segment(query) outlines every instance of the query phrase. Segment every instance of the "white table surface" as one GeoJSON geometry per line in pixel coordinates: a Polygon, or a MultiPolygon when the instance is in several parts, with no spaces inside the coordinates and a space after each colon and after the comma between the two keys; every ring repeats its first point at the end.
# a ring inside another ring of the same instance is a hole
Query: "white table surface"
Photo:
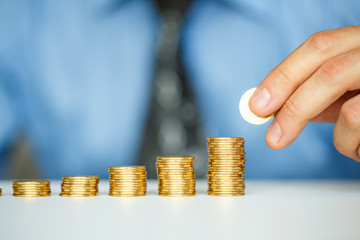
{"type": "Polygon", "coordinates": [[[12,190],[10,181],[0,181],[0,186],[3,190],[3,195],[0,199],[0,240],[15,239],[136,239],[293,239],[327,239],[343,240],[348,239],[360,239],[360,181],[292,181],[288,182],[260,181],[247,181],[246,197],[214,197],[206,195],[206,181],[197,181],[197,196],[181,198],[157,196],[157,181],[148,181],[148,194],[144,197],[111,197],[107,195],[108,189],[108,181],[100,181],[100,193],[97,197],[83,198],[67,198],[58,196],[60,189],[60,181],[52,181],[52,196],[41,198],[19,198],[11,196],[12,190]]]}

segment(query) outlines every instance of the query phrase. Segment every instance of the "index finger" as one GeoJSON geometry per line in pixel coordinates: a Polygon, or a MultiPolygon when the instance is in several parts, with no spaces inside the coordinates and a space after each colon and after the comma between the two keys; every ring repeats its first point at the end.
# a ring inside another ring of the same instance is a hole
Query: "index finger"
{"type": "Polygon", "coordinates": [[[360,26],[352,26],[320,32],[313,35],[293,52],[281,63],[274,69],[269,74],[258,87],[256,91],[250,100],[249,105],[252,112],[259,116],[267,116],[279,110],[285,102],[300,85],[305,81],[328,59],[351,50],[360,46],[360,26]]]}

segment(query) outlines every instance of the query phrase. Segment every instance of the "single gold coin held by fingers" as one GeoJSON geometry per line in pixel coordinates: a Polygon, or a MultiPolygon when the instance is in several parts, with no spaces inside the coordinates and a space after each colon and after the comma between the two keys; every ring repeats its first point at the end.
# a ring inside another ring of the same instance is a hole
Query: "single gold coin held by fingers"
{"type": "Polygon", "coordinates": [[[251,124],[256,125],[261,125],[266,123],[271,120],[274,116],[276,114],[272,114],[268,116],[264,117],[258,116],[253,113],[250,109],[249,105],[249,101],[256,89],[257,88],[252,88],[248,90],[247,90],[242,96],[239,103],[239,109],[240,113],[244,120],[251,124]]]}

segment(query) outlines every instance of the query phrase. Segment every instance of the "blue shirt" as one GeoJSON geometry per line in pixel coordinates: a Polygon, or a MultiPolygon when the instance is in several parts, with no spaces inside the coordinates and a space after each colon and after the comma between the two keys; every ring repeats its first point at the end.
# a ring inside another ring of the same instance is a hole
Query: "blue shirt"
{"type": "MultiPolygon", "coordinates": [[[[150,1],[76,0],[54,1],[42,0],[34,2],[30,0],[0,1],[0,120],[0,149],[5,149],[18,133],[25,134],[31,141],[37,165],[45,176],[58,178],[64,175],[90,174],[108,176],[107,166],[137,163],[151,97],[159,19],[154,7],[150,1]]],[[[6,165],[0,168],[6,171],[6,165]]]]}
{"type": "MultiPolygon", "coordinates": [[[[18,134],[25,134],[30,140],[39,167],[47,177],[58,177],[75,174],[94,174],[107,177],[107,166],[136,163],[139,152],[150,101],[156,53],[156,43],[160,22],[153,4],[148,0],[120,1],[102,0],[52,1],[40,0],[35,3],[29,0],[0,0],[0,153],[10,145],[18,134]]],[[[246,177],[254,178],[351,178],[360,176],[360,165],[338,153],[332,145],[332,124],[309,124],[294,144],[284,150],[276,151],[269,149],[264,140],[266,126],[251,126],[241,119],[238,109],[238,101],[244,91],[259,84],[269,71],[312,34],[318,31],[349,25],[360,24],[360,4],[355,1],[327,0],[288,1],[242,0],[214,1],[197,1],[191,9],[183,27],[181,43],[182,54],[198,104],[205,130],[205,136],[241,136],[245,138],[247,164],[246,177]]],[[[7,169],[3,161],[0,169],[7,169]]]]}

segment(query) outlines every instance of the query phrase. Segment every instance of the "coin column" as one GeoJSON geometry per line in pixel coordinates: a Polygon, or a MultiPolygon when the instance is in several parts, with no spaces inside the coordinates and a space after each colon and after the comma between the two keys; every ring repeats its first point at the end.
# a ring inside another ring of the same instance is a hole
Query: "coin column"
{"type": "Polygon", "coordinates": [[[207,176],[208,180],[208,194],[214,196],[240,196],[245,194],[245,182],[244,177],[245,165],[244,138],[214,138],[207,138],[208,152],[209,155],[208,172],[207,176]]]}
{"type": "Polygon", "coordinates": [[[50,181],[27,180],[26,180],[22,180],[18,181],[13,181],[13,196],[18,197],[43,197],[50,196],[51,192],[50,185],[50,181]]]}
{"type": "Polygon", "coordinates": [[[194,157],[186,156],[162,156],[157,158],[156,167],[157,165],[159,196],[176,196],[180,197],[190,196],[194,196],[196,192],[195,189],[195,176],[194,169],[193,165],[194,157]]]}
{"type": "Polygon", "coordinates": [[[108,167],[109,173],[109,196],[128,197],[145,196],[147,189],[147,175],[146,171],[145,166],[121,166],[117,167],[108,167]]]}
{"type": "Polygon", "coordinates": [[[66,176],[62,177],[63,181],[61,185],[61,191],[60,196],[65,197],[87,197],[96,196],[99,192],[98,188],[98,184],[100,180],[101,179],[97,176],[66,176]]]}

